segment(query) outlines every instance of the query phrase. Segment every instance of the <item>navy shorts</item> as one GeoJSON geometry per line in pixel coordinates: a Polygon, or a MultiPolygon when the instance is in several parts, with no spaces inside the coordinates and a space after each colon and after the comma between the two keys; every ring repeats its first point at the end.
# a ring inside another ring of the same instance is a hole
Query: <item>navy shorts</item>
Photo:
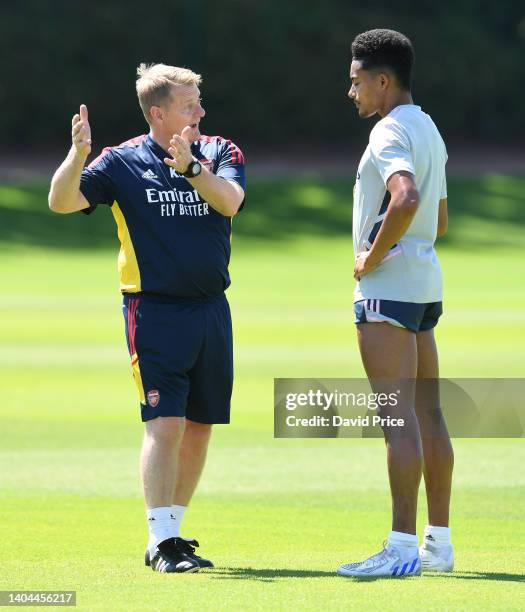
{"type": "Polygon", "coordinates": [[[197,300],[185,299],[178,300],[140,293],[124,294],[123,312],[125,320],[126,336],[133,373],[139,394],[142,422],[161,416],[178,416],[202,423],[230,423],[230,404],[233,381],[233,361],[232,328],[230,310],[225,296],[197,300]]]}
{"type": "Polygon", "coordinates": [[[422,303],[416,303],[395,301],[379,299],[367,299],[354,302],[355,324],[371,322],[387,322],[395,326],[405,328],[415,333],[429,330],[436,326],[439,318],[443,312],[442,307],[442,302],[422,303]]]}

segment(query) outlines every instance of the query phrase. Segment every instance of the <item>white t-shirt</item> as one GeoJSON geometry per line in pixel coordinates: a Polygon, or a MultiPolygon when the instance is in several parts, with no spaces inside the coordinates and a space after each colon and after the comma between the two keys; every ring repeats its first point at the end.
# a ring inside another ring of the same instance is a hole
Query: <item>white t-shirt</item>
{"type": "Polygon", "coordinates": [[[385,256],[380,266],[357,282],[353,301],[365,299],[380,299],[419,303],[442,301],[442,277],[440,265],[434,247],[437,231],[439,200],[447,197],[445,167],[447,156],[445,144],[430,116],[423,112],[419,106],[408,104],[398,106],[376,124],[371,132],[369,142],[359,164],[354,192],[353,215],[353,237],[354,255],[370,249],[384,217],[390,198],[386,184],[391,175],[399,171],[407,171],[413,174],[420,198],[418,209],[407,231],[385,256]]]}

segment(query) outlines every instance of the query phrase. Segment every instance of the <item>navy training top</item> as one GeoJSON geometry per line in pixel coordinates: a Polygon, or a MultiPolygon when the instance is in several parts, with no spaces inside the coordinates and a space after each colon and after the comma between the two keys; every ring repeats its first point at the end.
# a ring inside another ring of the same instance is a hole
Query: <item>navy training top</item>
{"type": "MultiPolygon", "coordinates": [[[[169,156],[150,135],[139,136],[114,147],[108,147],[82,172],[80,189],[91,206],[82,211],[90,215],[100,203],[110,206],[117,225],[118,235],[121,245],[118,262],[121,292],[126,293],[144,292],[178,298],[207,298],[222,294],[230,284],[228,268],[231,248],[231,218],[221,215],[206,202],[183,176],[164,163],[164,158],[169,156]]],[[[245,190],[245,171],[243,154],[234,143],[219,136],[203,136],[191,145],[192,154],[208,169],[219,177],[236,182],[245,190]]]]}

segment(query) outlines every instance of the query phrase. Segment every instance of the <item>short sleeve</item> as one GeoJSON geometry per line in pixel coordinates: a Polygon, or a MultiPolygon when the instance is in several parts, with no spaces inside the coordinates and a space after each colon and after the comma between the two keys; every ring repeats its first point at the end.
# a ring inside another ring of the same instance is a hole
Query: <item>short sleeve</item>
{"type": "Polygon", "coordinates": [[[414,166],[410,148],[410,143],[407,134],[399,124],[391,122],[386,124],[380,122],[373,129],[370,136],[370,143],[371,159],[380,174],[383,181],[386,187],[388,179],[396,172],[405,171],[415,175],[414,166]]]}
{"type": "Polygon", "coordinates": [[[217,167],[216,175],[227,180],[233,180],[239,184],[244,189],[246,188],[245,167],[245,163],[243,154],[239,148],[230,140],[224,140],[221,144],[218,152],[217,167]]]}
{"type": "MultiPolygon", "coordinates": [[[[224,140],[219,147],[218,154],[216,175],[224,179],[238,183],[245,192],[246,189],[245,162],[242,151],[230,140],[224,140]]],[[[238,211],[243,209],[246,201],[243,199],[238,211]]]]}
{"type": "Polygon", "coordinates": [[[107,148],[102,151],[101,155],[91,162],[88,167],[83,170],[80,182],[80,190],[90,204],[89,208],[83,209],[83,213],[90,214],[95,210],[98,204],[112,205],[116,198],[114,184],[111,177],[114,163],[114,157],[111,148],[107,148]]]}
{"type": "MultiPolygon", "coordinates": [[[[444,173],[441,188],[440,195],[440,199],[446,199],[447,197],[447,186],[446,173],[444,173]]],[[[444,142],[443,145],[443,152],[445,165],[447,163],[448,159],[448,154],[444,142]]]]}
{"type": "Polygon", "coordinates": [[[444,173],[443,177],[440,194],[440,199],[447,199],[447,183],[446,176],[444,173]]]}

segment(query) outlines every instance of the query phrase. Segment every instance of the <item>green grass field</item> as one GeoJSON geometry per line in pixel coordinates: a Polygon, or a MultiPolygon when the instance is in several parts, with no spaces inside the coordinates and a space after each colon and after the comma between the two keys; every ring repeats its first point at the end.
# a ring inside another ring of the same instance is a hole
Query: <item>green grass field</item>
{"type": "MultiPolygon", "coordinates": [[[[218,568],[187,576],[157,575],[142,565],[146,528],[138,472],[138,452],[142,431],[124,340],[117,283],[115,226],[107,209],[90,216],[55,217],[47,211],[45,185],[0,186],[0,247],[3,294],[0,303],[0,387],[2,391],[0,442],[1,557],[0,589],[75,589],[80,610],[198,609],[203,610],[370,610],[374,609],[523,610],[525,539],[522,519],[525,505],[524,440],[455,440],[456,461],[452,524],[457,560],[454,574],[359,582],[333,574],[339,563],[359,560],[377,552],[390,527],[389,500],[383,444],[381,440],[273,440],[273,377],[362,377],[352,321],[352,257],[350,233],[350,182],[325,182],[314,178],[291,181],[262,181],[251,183],[247,208],[235,219],[229,296],[235,323],[236,373],[232,425],[216,427],[205,475],[184,524],[184,534],[198,538],[218,568]]],[[[525,377],[525,287],[523,281],[525,236],[524,179],[489,175],[476,180],[456,179],[449,184],[450,232],[438,247],[446,278],[445,313],[437,332],[443,377],[525,377]]],[[[421,497],[419,521],[420,533],[425,522],[425,500],[421,497]]]]}

